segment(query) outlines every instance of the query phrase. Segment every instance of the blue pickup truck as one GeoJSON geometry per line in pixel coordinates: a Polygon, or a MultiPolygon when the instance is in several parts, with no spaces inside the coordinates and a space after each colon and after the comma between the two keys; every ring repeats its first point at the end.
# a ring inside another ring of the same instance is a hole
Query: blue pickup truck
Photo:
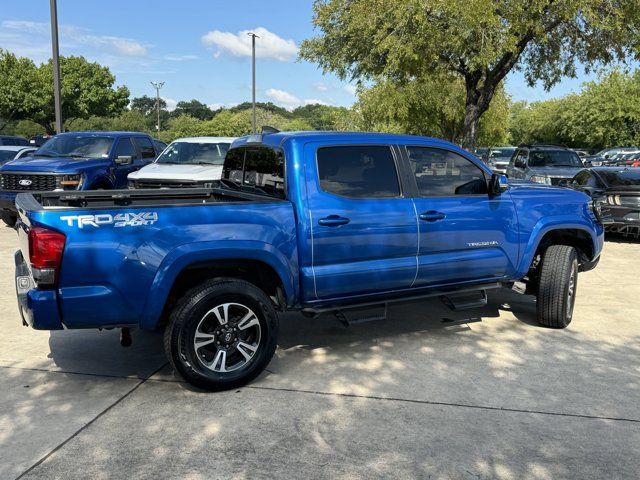
{"type": "Polygon", "coordinates": [[[5,223],[10,226],[14,225],[17,217],[14,201],[17,194],[26,191],[55,191],[127,188],[127,175],[152,162],[160,152],[154,140],[147,134],[135,132],[73,132],[61,134],[51,138],[30,156],[8,162],[0,167],[0,215],[5,223]]]}
{"type": "Polygon", "coordinates": [[[236,387],[253,379],[266,367],[276,348],[279,312],[296,310],[308,315],[367,307],[420,297],[439,296],[453,309],[480,305],[486,300],[485,290],[518,281],[524,282],[529,293],[537,296],[538,321],[544,326],[565,328],[572,318],[579,271],[595,268],[603,246],[603,229],[597,208],[585,194],[573,190],[521,181],[510,183],[469,153],[445,141],[413,136],[351,133],[277,132],[236,139],[226,156],[219,186],[209,189],[141,190],[20,194],[17,198],[20,249],[15,255],[18,304],[24,323],[38,329],[118,328],[165,329],[165,348],[174,369],[193,385],[212,390],[236,387]]]}

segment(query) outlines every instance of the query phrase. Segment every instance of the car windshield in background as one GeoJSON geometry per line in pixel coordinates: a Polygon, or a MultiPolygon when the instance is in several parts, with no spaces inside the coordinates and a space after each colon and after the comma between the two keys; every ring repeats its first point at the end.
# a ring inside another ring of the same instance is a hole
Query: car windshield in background
{"type": "Polygon", "coordinates": [[[109,152],[113,143],[114,139],[110,137],[78,135],[79,136],[66,134],[54,137],[49,140],[32,155],[36,157],[60,157],[83,158],[105,158],[109,156],[109,152]]]}
{"type": "Polygon", "coordinates": [[[502,160],[509,160],[513,154],[516,148],[496,148],[491,150],[489,154],[489,160],[495,160],[499,159],[502,160]]]}
{"type": "Polygon", "coordinates": [[[0,163],[3,163],[8,161],[14,159],[18,152],[14,151],[2,150],[0,150],[0,163]]]}
{"type": "Polygon", "coordinates": [[[545,150],[541,151],[534,151],[530,152],[529,167],[545,167],[549,166],[554,167],[582,167],[583,165],[578,155],[574,152],[563,150],[545,150]]]}
{"type": "Polygon", "coordinates": [[[158,158],[156,163],[163,164],[193,164],[216,165],[223,165],[226,154],[230,147],[230,143],[202,143],[180,142],[173,142],[158,158]]]}
{"type": "Polygon", "coordinates": [[[598,170],[598,173],[610,188],[630,188],[636,190],[640,190],[640,172],[635,169],[629,169],[631,170],[609,171],[598,170]]]}

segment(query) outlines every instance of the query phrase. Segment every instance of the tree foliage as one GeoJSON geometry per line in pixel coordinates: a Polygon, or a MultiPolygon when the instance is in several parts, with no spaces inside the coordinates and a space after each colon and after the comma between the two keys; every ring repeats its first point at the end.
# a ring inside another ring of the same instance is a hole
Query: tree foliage
{"type": "MultiPolygon", "coordinates": [[[[464,86],[460,78],[449,73],[443,73],[406,82],[400,83],[389,80],[381,80],[369,88],[360,88],[355,109],[359,117],[360,129],[440,137],[459,144],[462,140],[465,114],[464,86]]],[[[479,141],[483,145],[492,145],[504,143],[507,138],[507,124],[510,102],[503,88],[500,87],[489,110],[480,123],[479,141]]]]}
{"type": "MultiPolygon", "coordinates": [[[[7,51],[0,50],[0,117],[9,120],[30,120],[40,125],[49,133],[55,133],[53,126],[55,119],[53,86],[53,73],[51,61],[37,66],[30,59],[20,58],[7,51]]],[[[121,113],[128,103],[129,91],[125,86],[114,87],[115,79],[108,68],[79,57],[60,57],[62,113],[63,119],[89,118],[93,116],[112,116],[121,113]]]]}
{"type": "Polygon", "coordinates": [[[479,119],[488,109],[501,82],[515,68],[523,71],[530,85],[540,80],[545,88],[550,88],[564,76],[575,76],[577,62],[587,67],[639,56],[640,11],[635,0],[451,0],[315,0],[313,24],[322,31],[322,35],[304,41],[301,50],[301,58],[319,63],[324,70],[334,72],[342,78],[364,80],[387,79],[395,81],[407,81],[424,78],[443,70],[462,77],[465,87],[464,145],[471,148],[477,139],[479,119]]]}
{"type": "Polygon", "coordinates": [[[629,73],[614,71],[597,80],[586,83],[580,93],[567,96],[563,98],[533,103],[529,105],[519,103],[512,113],[509,130],[514,142],[546,142],[566,144],[570,146],[600,148],[619,145],[640,145],[640,71],[629,73]]]}

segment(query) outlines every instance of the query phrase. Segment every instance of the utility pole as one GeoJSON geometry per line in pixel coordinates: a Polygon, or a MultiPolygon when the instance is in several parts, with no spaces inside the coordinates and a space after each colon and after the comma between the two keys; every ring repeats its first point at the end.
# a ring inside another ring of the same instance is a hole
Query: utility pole
{"type": "Polygon", "coordinates": [[[159,92],[160,90],[163,86],[165,82],[157,82],[151,81],[152,86],[156,89],[156,96],[157,122],[156,129],[159,133],[160,129],[160,97],[159,92]]]}
{"type": "Polygon", "coordinates": [[[55,119],[56,133],[61,133],[63,130],[63,122],[61,108],[61,90],[60,71],[59,52],[58,31],[57,8],[57,0],[50,0],[51,24],[52,46],[53,85],[54,89],[54,101],[55,119]]]}
{"type": "Polygon", "coordinates": [[[261,38],[253,32],[247,34],[252,37],[252,128],[254,135],[256,132],[256,69],[256,38],[261,38]]]}

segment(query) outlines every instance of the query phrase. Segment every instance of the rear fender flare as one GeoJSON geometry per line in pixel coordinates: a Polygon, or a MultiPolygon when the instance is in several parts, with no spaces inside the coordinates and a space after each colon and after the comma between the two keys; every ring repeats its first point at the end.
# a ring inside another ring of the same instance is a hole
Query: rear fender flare
{"type": "Polygon", "coordinates": [[[215,241],[185,244],[170,251],[163,260],[152,283],[145,305],[140,323],[141,329],[155,329],[160,319],[167,299],[177,277],[185,268],[200,263],[228,259],[240,259],[261,261],[272,267],[281,280],[288,305],[292,305],[297,299],[296,289],[298,268],[297,257],[291,259],[287,258],[273,246],[259,241],[244,241],[240,243],[236,241],[215,241]]]}

